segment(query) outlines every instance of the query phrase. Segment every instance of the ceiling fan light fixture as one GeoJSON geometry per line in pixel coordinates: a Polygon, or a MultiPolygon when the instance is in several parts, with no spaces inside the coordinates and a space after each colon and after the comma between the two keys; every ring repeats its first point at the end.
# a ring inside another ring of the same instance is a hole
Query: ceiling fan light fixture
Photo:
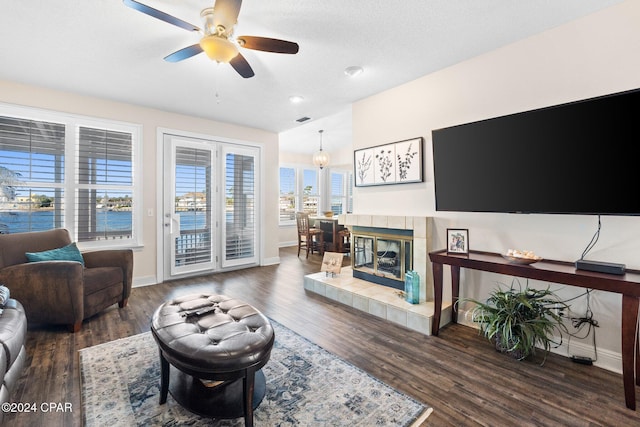
{"type": "Polygon", "coordinates": [[[149,16],[189,31],[196,31],[203,34],[200,42],[178,50],[166,56],[165,61],[174,63],[190,58],[203,52],[211,59],[221,63],[229,63],[234,70],[243,78],[252,78],[255,74],[249,63],[239,51],[240,47],[251,50],[287,54],[296,54],[299,50],[298,44],[294,42],[273,38],[257,36],[247,36],[235,37],[234,33],[242,3],[242,0],[215,0],[213,6],[202,9],[200,15],[204,25],[203,29],[162,11],[134,0],[124,0],[125,5],[149,16]]]}
{"type": "Polygon", "coordinates": [[[319,130],[320,138],[320,146],[319,150],[313,156],[312,161],[315,166],[322,169],[329,164],[330,158],[329,154],[322,149],[322,136],[323,130],[319,130]]]}
{"type": "Polygon", "coordinates": [[[225,38],[214,35],[209,35],[204,37],[200,41],[200,46],[209,58],[221,63],[229,63],[239,53],[238,48],[234,43],[225,38]]]}

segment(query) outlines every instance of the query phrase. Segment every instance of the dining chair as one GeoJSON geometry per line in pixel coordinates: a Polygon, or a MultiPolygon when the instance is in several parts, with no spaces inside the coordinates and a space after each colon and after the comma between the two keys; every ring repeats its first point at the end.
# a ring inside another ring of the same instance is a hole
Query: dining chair
{"type": "Polygon", "coordinates": [[[311,227],[308,213],[304,212],[297,212],[296,217],[298,240],[298,258],[303,247],[306,249],[306,257],[308,258],[310,251],[313,255],[314,250],[318,250],[321,255],[323,254],[323,233],[321,229],[313,227],[311,227]]]}

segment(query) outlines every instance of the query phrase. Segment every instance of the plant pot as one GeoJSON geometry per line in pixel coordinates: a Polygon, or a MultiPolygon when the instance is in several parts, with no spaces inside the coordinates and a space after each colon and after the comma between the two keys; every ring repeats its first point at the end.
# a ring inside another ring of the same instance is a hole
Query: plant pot
{"type": "Polygon", "coordinates": [[[497,333],[494,338],[494,342],[496,350],[500,352],[508,355],[517,360],[523,360],[530,355],[526,353],[521,349],[516,348],[515,350],[510,350],[513,346],[513,341],[510,340],[509,345],[505,347],[502,342],[501,335],[497,333]]]}

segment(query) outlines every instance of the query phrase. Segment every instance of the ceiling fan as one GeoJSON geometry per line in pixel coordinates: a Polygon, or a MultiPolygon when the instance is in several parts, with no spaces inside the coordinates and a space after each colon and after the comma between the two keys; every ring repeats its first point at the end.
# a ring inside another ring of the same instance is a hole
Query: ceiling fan
{"type": "Polygon", "coordinates": [[[196,31],[204,34],[199,43],[181,49],[163,58],[169,62],[178,62],[204,52],[212,59],[222,63],[229,63],[242,77],[247,78],[253,77],[255,73],[249,64],[239,51],[238,47],[261,51],[289,54],[296,54],[299,49],[298,43],[277,39],[254,36],[244,36],[234,37],[233,34],[243,0],[216,0],[213,7],[203,9],[200,14],[203,21],[204,30],[178,18],[134,0],[122,0],[126,6],[168,23],[190,31],[196,31]]]}

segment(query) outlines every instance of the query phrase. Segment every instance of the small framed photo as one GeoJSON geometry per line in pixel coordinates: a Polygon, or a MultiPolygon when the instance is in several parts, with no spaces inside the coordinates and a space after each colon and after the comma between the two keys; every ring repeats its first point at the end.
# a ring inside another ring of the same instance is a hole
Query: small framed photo
{"type": "Polygon", "coordinates": [[[451,229],[447,228],[447,254],[469,254],[469,236],[468,229],[451,229]]]}

